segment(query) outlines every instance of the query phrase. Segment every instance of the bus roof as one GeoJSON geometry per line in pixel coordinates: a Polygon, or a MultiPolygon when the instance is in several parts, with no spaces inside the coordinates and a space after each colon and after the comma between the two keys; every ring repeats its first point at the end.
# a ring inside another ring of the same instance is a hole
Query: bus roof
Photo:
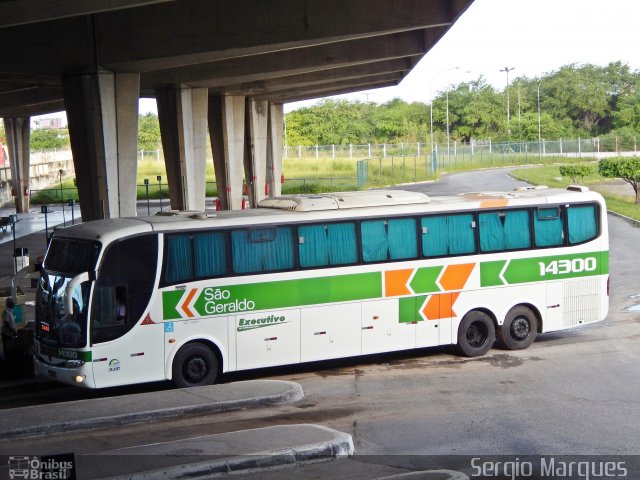
{"type": "Polygon", "coordinates": [[[594,201],[603,203],[602,197],[596,192],[591,192],[585,187],[572,187],[565,189],[551,189],[544,187],[527,187],[508,192],[471,192],[453,196],[428,196],[422,193],[397,190],[385,190],[284,196],[263,200],[256,209],[225,211],[164,211],[152,216],[144,216],[128,218],[117,218],[93,221],[62,229],[56,230],[56,236],[63,237],[96,239],[106,243],[127,236],[155,231],[159,232],[245,226],[290,222],[308,222],[382,216],[393,214],[403,215],[484,209],[594,201]]]}

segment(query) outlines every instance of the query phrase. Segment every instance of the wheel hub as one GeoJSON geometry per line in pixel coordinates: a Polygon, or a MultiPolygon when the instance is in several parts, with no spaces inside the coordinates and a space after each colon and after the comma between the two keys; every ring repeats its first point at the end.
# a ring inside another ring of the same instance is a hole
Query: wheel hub
{"type": "Polygon", "coordinates": [[[207,366],[205,360],[201,357],[197,356],[189,359],[189,360],[185,365],[185,375],[190,381],[195,383],[201,380],[206,376],[207,372],[207,366]]]}
{"type": "Polygon", "coordinates": [[[474,323],[470,325],[467,331],[467,340],[470,345],[475,348],[479,347],[485,343],[487,336],[486,330],[482,324],[474,323]]]}
{"type": "Polygon", "coordinates": [[[524,340],[529,336],[530,332],[530,325],[527,319],[523,317],[518,317],[512,322],[511,329],[510,328],[512,337],[518,340],[524,340]]]}

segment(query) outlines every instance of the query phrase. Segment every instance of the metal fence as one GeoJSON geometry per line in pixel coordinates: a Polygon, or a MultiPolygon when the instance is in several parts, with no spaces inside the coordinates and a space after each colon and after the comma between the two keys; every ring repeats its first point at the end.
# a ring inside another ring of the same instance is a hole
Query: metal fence
{"type": "MultiPolygon", "coordinates": [[[[462,155],[469,156],[481,152],[487,153],[491,155],[495,153],[510,153],[514,152],[543,155],[582,156],[596,153],[637,152],[637,142],[635,137],[625,138],[611,136],[599,138],[581,139],[570,139],[530,141],[493,142],[489,140],[466,143],[454,142],[434,144],[433,148],[441,157],[445,151],[448,157],[462,155]]],[[[418,142],[404,143],[399,143],[332,145],[290,146],[284,145],[283,150],[283,160],[292,159],[337,159],[382,158],[402,156],[420,156],[431,153],[432,147],[430,143],[418,142]]]]}
{"type": "Polygon", "coordinates": [[[448,145],[434,145],[433,151],[425,150],[423,154],[411,154],[400,157],[390,155],[358,160],[358,189],[373,185],[379,186],[433,179],[440,172],[476,168],[486,168],[495,166],[524,165],[543,162],[560,157],[567,159],[593,158],[598,156],[615,155],[614,152],[603,152],[598,139],[579,139],[538,142],[504,142],[496,143],[490,142],[458,145],[456,142],[448,145]]]}
{"type": "MultiPolygon", "coordinates": [[[[424,180],[434,178],[440,172],[448,170],[537,163],[551,157],[578,158],[587,158],[638,153],[635,137],[623,139],[615,137],[557,140],[553,141],[507,142],[476,141],[466,144],[456,142],[434,144],[433,151],[430,144],[418,142],[410,143],[347,145],[285,146],[283,150],[283,162],[286,169],[286,160],[340,159],[357,161],[357,177],[323,175],[323,177],[287,178],[282,193],[306,192],[310,193],[328,191],[360,189],[373,185],[387,185],[424,180]]],[[[53,186],[45,190],[32,190],[33,200],[39,203],[64,203],[68,200],[78,198],[76,189],[66,188],[60,189],[53,186]]],[[[168,198],[168,186],[159,182],[146,185],[138,185],[138,198],[142,200],[152,198],[168,198]]],[[[139,151],[139,159],[164,161],[162,150],[139,151]]],[[[0,181],[7,181],[10,177],[9,168],[0,169],[0,181]]],[[[211,182],[207,185],[207,196],[215,195],[215,183],[211,182]]],[[[65,155],[58,151],[51,157],[57,160],[65,155]]],[[[46,152],[40,152],[46,157],[46,152]]]]}

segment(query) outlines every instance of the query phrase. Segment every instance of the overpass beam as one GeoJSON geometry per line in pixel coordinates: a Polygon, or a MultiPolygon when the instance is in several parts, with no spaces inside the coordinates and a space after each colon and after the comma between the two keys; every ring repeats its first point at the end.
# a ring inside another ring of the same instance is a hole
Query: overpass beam
{"type": "Polygon", "coordinates": [[[283,137],[283,131],[284,111],[283,104],[269,102],[268,133],[267,168],[267,181],[269,185],[269,196],[280,196],[282,193],[282,180],[283,170],[282,165],[283,145],[282,141],[283,137]]]}
{"type": "Polygon", "coordinates": [[[206,173],[206,156],[208,93],[207,88],[193,88],[182,86],[156,90],[156,96],[166,169],[170,195],[171,208],[175,210],[196,210],[200,211],[205,209],[206,173]]]}
{"type": "Polygon", "coordinates": [[[138,124],[139,74],[119,73],[101,71],[97,73],[63,77],[63,88],[81,211],[83,221],[136,215],[137,136],[138,124]]]}
{"type": "Polygon", "coordinates": [[[237,210],[242,208],[243,188],[243,169],[245,162],[245,123],[246,119],[245,110],[246,96],[224,96],[210,95],[209,100],[209,129],[211,141],[219,201],[223,209],[237,210]]]}
{"type": "Polygon", "coordinates": [[[29,213],[29,182],[30,150],[29,146],[30,138],[30,117],[4,117],[4,127],[7,138],[9,158],[10,159],[12,192],[15,198],[16,213],[29,213]]]}

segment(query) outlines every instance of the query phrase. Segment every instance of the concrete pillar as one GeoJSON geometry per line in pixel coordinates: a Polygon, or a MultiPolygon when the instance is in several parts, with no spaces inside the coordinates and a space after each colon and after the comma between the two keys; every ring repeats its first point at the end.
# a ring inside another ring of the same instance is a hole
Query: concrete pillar
{"type": "Polygon", "coordinates": [[[283,147],[282,142],[284,113],[283,104],[269,103],[268,133],[267,168],[267,175],[269,186],[269,196],[280,196],[282,193],[282,184],[281,180],[282,174],[282,159],[283,147]]]}
{"type": "Polygon", "coordinates": [[[242,191],[245,142],[245,96],[209,96],[209,127],[219,199],[223,209],[242,209],[242,191]]]}
{"type": "Polygon", "coordinates": [[[177,210],[196,210],[201,211],[205,209],[206,166],[207,98],[208,90],[204,88],[193,88],[182,86],[178,88],[169,88],[156,91],[156,96],[165,162],[170,194],[171,208],[177,210]]]}
{"type": "Polygon", "coordinates": [[[136,215],[137,176],[137,150],[139,74],[124,74],[101,71],[96,74],[86,74],[63,77],[63,90],[81,210],[83,221],[136,215]]]}
{"type": "Polygon", "coordinates": [[[251,98],[247,100],[248,123],[248,136],[250,140],[250,170],[245,172],[245,177],[250,184],[250,198],[253,206],[267,196],[266,190],[267,180],[267,160],[268,138],[268,116],[269,106],[267,101],[256,100],[251,98]]]}
{"type": "Polygon", "coordinates": [[[30,150],[29,146],[30,138],[30,117],[8,117],[4,119],[4,127],[7,139],[8,151],[11,169],[12,189],[15,200],[16,213],[29,213],[29,182],[30,150]]]}

